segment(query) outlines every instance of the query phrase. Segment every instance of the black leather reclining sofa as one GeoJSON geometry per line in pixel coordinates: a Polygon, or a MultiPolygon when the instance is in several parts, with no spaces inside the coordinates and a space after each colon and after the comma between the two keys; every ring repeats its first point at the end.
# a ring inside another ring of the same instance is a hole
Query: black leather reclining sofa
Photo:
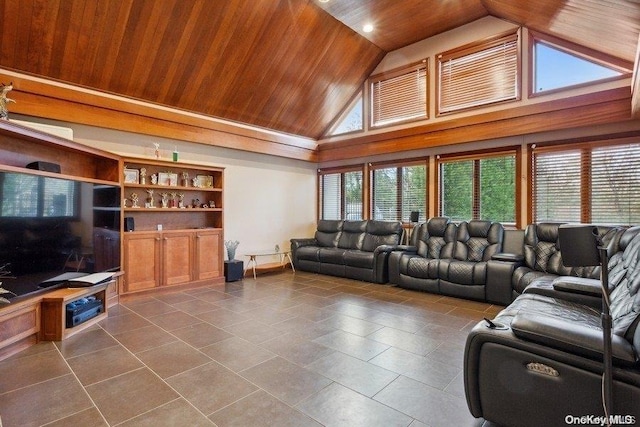
{"type": "MultiPolygon", "coordinates": [[[[467,403],[472,414],[502,426],[542,426],[581,425],[580,417],[597,424],[603,415],[602,402],[603,347],[601,319],[602,296],[598,280],[575,277],[581,273],[585,276],[596,275],[594,270],[573,271],[563,266],[556,245],[541,245],[548,249],[541,258],[551,263],[559,262],[557,273],[571,275],[536,274],[516,299],[493,319],[494,329],[484,321],[477,324],[467,338],[464,360],[464,378],[467,403]]],[[[627,229],[604,229],[599,232],[609,240],[605,243],[610,256],[609,267],[610,309],[613,319],[613,406],[608,413],[615,416],[614,425],[640,423],[640,327],[640,226],[627,229]]],[[[545,226],[546,231],[537,230],[538,239],[545,235],[551,239],[555,233],[554,226],[545,226]]],[[[519,284],[527,274],[518,274],[513,276],[514,284],[519,284]]]]}
{"type": "Polygon", "coordinates": [[[398,222],[371,220],[356,221],[340,220],[319,220],[314,238],[302,239],[291,239],[292,256],[294,267],[298,270],[306,271],[379,283],[388,283],[388,257],[390,252],[397,247],[403,236],[402,224],[398,222]]]}
{"type": "Polygon", "coordinates": [[[400,287],[457,297],[486,301],[494,300],[490,290],[494,285],[488,270],[489,262],[493,256],[502,251],[504,231],[502,224],[488,221],[475,220],[455,224],[445,217],[435,217],[415,227],[411,237],[411,245],[399,247],[389,259],[390,282],[400,287]]]}

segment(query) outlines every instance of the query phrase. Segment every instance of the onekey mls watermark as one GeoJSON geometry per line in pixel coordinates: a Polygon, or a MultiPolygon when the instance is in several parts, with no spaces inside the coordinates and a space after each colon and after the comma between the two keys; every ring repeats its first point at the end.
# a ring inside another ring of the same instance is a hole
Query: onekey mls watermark
{"type": "Polygon", "coordinates": [[[566,415],[565,419],[566,425],[571,425],[602,426],[606,426],[613,425],[617,426],[622,425],[636,425],[636,417],[633,415],[611,415],[608,417],[600,415],[581,415],[583,416],[566,415]]]}

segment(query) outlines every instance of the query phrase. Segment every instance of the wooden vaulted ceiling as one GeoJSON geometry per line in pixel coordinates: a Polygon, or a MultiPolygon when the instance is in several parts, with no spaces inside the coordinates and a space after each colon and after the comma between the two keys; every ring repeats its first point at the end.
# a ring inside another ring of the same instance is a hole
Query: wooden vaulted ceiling
{"type": "Polygon", "coordinates": [[[0,0],[0,68],[6,69],[153,103],[314,139],[320,138],[386,53],[486,16],[491,15],[601,51],[628,61],[634,61],[640,26],[640,2],[632,0],[331,0],[325,3],[312,0],[0,0]],[[373,33],[364,33],[361,28],[366,21],[376,26],[373,33]]]}

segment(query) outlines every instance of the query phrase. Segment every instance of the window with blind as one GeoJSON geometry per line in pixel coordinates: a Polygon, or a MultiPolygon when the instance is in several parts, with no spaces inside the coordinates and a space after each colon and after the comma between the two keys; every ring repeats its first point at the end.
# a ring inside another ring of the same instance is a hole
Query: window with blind
{"type": "Polygon", "coordinates": [[[372,207],[371,218],[379,220],[394,220],[409,221],[411,211],[419,211],[419,221],[424,221],[427,210],[427,177],[425,164],[382,167],[374,167],[371,173],[371,202],[372,207]]]}
{"type": "Polygon", "coordinates": [[[640,200],[637,196],[640,192],[640,171],[637,166],[640,161],[640,143],[632,143],[599,147],[586,145],[577,149],[551,150],[534,152],[533,161],[533,217],[535,222],[554,221],[625,225],[639,224],[640,220],[640,200]]]}
{"type": "Polygon", "coordinates": [[[444,114],[504,101],[518,100],[520,92],[520,86],[518,73],[520,60],[519,49],[519,33],[514,33],[481,44],[454,50],[437,55],[437,81],[438,95],[437,104],[438,114],[444,114]]]}
{"type": "Polygon", "coordinates": [[[370,93],[371,127],[377,127],[389,125],[395,123],[428,118],[427,109],[427,60],[406,68],[375,76],[370,79],[370,93]]]}
{"type": "Polygon", "coordinates": [[[510,154],[501,156],[472,159],[453,159],[441,161],[439,165],[440,171],[440,210],[442,215],[450,218],[455,221],[463,221],[473,219],[479,219],[495,221],[506,223],[515,223],[516,177],[516,154],[510,154]]]}
{"type": "Polygon", "coordinates": [[[320,175],[320,219],[336,220],[340,219],[359,220],[363,219],[362,198],[363,185],[362,178],[362,171],[350,171],[346,172],[326,173],[320,175]]]}
{"type": "Polygon", "coordinates": [[[77,215],[79,195],[79,183],[67,180],[23,174],[3,173],[1,179],[2,185],[1,189],[4,202],[1,207],[0,216],[5,217],[56,218],[63,217],[73,217],[77,215]]]}

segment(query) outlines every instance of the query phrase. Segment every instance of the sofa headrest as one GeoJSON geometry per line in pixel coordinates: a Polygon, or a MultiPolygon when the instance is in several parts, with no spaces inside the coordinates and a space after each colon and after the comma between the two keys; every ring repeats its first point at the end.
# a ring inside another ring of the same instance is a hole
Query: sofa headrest
{"type": "Polygon", "coordinates": [[[472,220],[468,222],[462,222],[458,225],[457,242],[454,255],[456,259],[475,261],[485,261],[502,249],[502,245],[504,230],[502,224],[489,221],[479,220],[472,220]]]}
{"type": "Polygon", "coordinates": [[[620,237],[619,246],[619,250],[623,251],[627,248],[629,244],[640,232],[640,226],[636,226],[628,228],[624,231],[620,237]]]}
{"type": "Polygon", "coordinates": [[[536,225],[536,234],[538,241],[542,241],[556,243],[558,242],[559,232],[559,228],[562,223],[541,223],[536,225]]]}
{"type": "Polygon", "coordinates": [[[426,225],[429,236],[435,236],[444,237],[447,227],[450,223],[450,218],[446,217],[434,217],[429,219],[426,225]]]}
{"type": "Polygon", "coordinates": [[[388,221],[370,220],[366,222],[366,233],[374,235],[388,235],[395,234],[402,237],[403,228],[401,222],[397,221],[388,221]]]}
{"type": "Polygon", "coordinates": [[[343,226],[344,220],[318,220],[317,231],[330,233],[335,232],[341,231],[343,226]]]}
{"type": "Polygon", "coordinates": [[[345,220],[343,223],[342,227],[342,231],[347,232],[355,233],[356,232],[360,233],[366,231],[367,223],[368,221],[364,220],[360,221],[353,221],[345,220]]]}

